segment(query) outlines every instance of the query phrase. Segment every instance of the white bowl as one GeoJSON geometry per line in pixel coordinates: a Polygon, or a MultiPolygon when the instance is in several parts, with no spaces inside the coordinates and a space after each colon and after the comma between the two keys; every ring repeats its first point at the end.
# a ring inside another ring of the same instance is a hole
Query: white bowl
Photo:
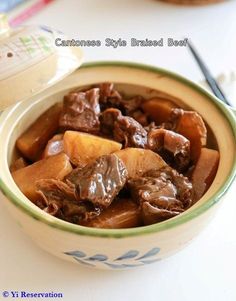
{"type": "Polygon", "coordinates": [[[12,215],[25,232],[42,248],[50,253],[63,259],[87,266],[105,269],[125,269],[155,262],[180,250],[194,238],[206,225],[214,215],[217,207],[235,177],[236,169],[236,150],[235,141],[236,123],[234,115],[231,110],[213,96],[192,82],[177,75],[164,70],[144,65],[116,62],[102,62],[84,65],[66,79],[37,96],[25,102],[19,103],[3,112],[0,118],[0,144],[1,148],[0,173],[0,188],[5,196],[5,203],[12,215]],[[10,174],[9,165],[15,154],[14,148],[17,137],[44,111],[56,102],[62,100],[64,94],[75,88],[107,81],[114,82],[119,89],[129,95],[138,94],[148,97],[156,95],[163,95],[176,101],[180,106],[190,108],[199,112],[213,131],[220,151],[220,164],[214,181],[204,196],[193,206],[185,212],[176,217],[160,223],[148,226],[129,229],[113,230],[88,228],[66,222],[49,215],[41,210],[27,199],[18,188],[10,174]]]}

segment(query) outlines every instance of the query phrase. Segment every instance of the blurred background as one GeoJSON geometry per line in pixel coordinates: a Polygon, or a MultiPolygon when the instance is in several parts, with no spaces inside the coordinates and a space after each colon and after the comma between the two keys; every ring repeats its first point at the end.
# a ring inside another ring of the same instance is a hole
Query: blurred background
{"type": "MultiPolygon", "coordinates": [[[[235,58],[236,48],[236,1],[230,0],[215,4],[199,6],[188,6],[171,4],[153,0],[37,0],[0,0],[0,10],[8,13],[10,22],[14,25],[25,24],[44,24],[60,30],[68,34],[71,38],[103,40],[107,38],[120,39],[129,39],[133,37],[140,39],[152,39],[169,38],[180,39],[187,37],[192,41],[210,68],[215,77],[224,74],[227,78],[232,77],[231,71],[236,71],[236,62],[235,58]]],[[[120,47],[116,49],[104,46],[95,48],[89,47],[84,48],[85,57],[86,61],[103,60],[124,60],[141,62],[167,68],[182,74],[199,82],[203,77],[186,47],[120,47]]]]}

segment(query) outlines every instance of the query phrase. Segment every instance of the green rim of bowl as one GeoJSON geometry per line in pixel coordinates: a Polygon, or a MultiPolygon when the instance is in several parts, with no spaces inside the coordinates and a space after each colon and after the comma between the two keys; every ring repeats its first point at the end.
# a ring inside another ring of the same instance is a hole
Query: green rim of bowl
{"type": "MultiPolygon", "coordinates": [[[[33,218],[50,226],[51,227],[64,231],[80,235],[99,237],[121,238],[154,233],[170,229],[176,226],[178,226],[195,218],[205,212],[220,200],[229,188],[233,181],[236,175],[236,159],[227,180],[217,191],[211,198],[199,206],[188,212],[175,218],[159,223],[147,226],[125,229],[100,229],[85,227],[69,223],[53,217],[49,216],[45,213],[38,212],[26,204],[23,204],[18,196],[11,192],[7,185],[0,179],[0,188],[4,195],[11,200],[12,203],[33,218]]],[[[234,137],[236,138],[236,119],[232,111],[221,101],[201,87],[187,79],[179,75],[161,68],[151,66],[137,63],[124,62],[118,61],[103,61],[99,62],[93,62],[84,64],[79,68],[110,67],[126,67],[139,69],[161,74],[166,75],[193,88],[193,89],[206,96],[217,106],[227,119],[231,126],[234,137]]]]}

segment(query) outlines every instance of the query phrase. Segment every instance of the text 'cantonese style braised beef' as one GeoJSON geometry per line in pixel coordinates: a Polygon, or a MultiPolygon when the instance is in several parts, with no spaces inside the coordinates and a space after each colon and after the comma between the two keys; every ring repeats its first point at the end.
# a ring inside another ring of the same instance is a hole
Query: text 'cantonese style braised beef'
{"type": "Polygon", "coordinates": [[[185,110],[179,107],[171,100],[160,97],[153,97],[145,100],[141,95],[124,96],[122,92],[117,91],[113,83],[103,83],[92,87],[78,91],[73,91],[64,96],[63,104],[54,105],[41,115],[17,140],[16,146],[20,155],[12,164],[11,169],[12,175],[16,183],[23,193],[36,205],[46,213],[68,222],[89,227],[113,229],[143,226],[158,223],[179,215],[188,209],[201,198],[208,189],[215,177],[219,161],[219,151],[207,148],[208,139],[206,127],[202,118],[197,112],[185,110]]]}

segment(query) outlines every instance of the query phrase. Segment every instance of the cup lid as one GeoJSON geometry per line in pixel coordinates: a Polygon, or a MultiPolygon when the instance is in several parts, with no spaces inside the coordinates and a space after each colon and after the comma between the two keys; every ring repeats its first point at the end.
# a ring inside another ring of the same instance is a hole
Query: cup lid
{"type": "Polygon", "coordinates": [[[67,38],[60,32],[45,26],[25,26],[14,29],[9,27],[7,21],[6,16],[0,14],[0,111],[15,103],[29,98],[53,85],[71,73],[81,65],[83,60],[83,55],[82,51],[79,47],[59,46],[55,44],[56,39],[67,40],[67,38]]]}

